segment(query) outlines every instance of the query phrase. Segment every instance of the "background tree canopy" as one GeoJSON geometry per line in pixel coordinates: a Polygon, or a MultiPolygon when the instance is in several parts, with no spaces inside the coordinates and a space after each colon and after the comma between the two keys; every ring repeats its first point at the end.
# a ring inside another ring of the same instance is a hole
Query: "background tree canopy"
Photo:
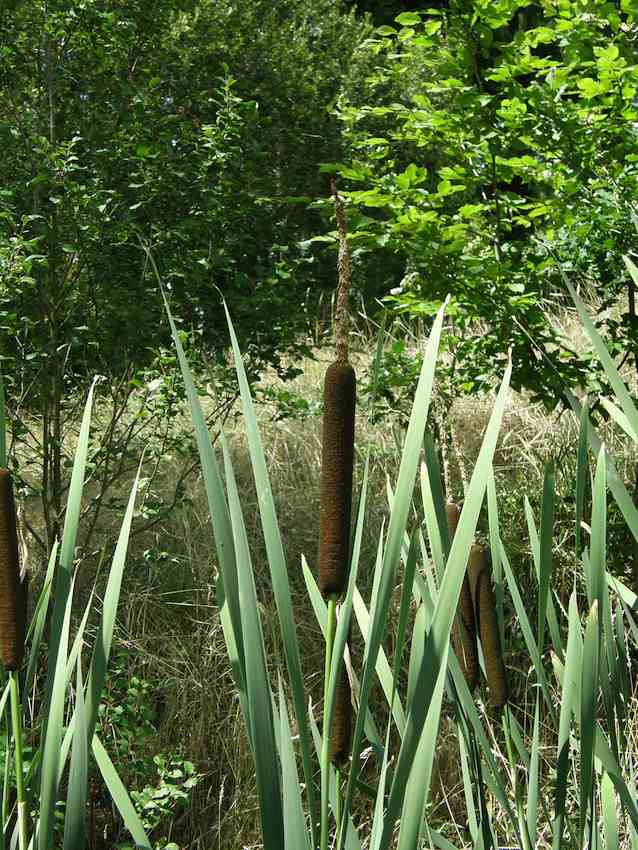
{"type": "Polygon", "coordinates": [[[631,220],[636,196],[636,98],[638,73],[634,55],[638,29],[634,4],[597,2],[452,1],[421,12],[401,12],[392,26],[383,25],[359,48],[376,66],[366,79],[363,93],[342,97],[338,111],[350,156],[332,167],[349,182],[354,235],[364,279],[374,279],[376,291],[395,311],[412,316],[431,316],[448,292],[455,323],[446,343],[454,351],[453,386],[469,392],[489,385],[512,348],[515,386],[529,388],[550,407],[556,404],[566,386],[598,387],[591,361],[571,350],[551,321],[565,296],[560,269],[590,288],[611,349],[635,357],[637,337],[633,286],[621,258],[635,246],[636,232],[631,220]],[[628,296],[626,311],[608,313],[620,296],[628,296]]]}
{"type": "Polygon", "coordinates": [[[157,287],[140,246],[151,248],[193,345],[222,360],[226,341],[219,292],[229,303],[254,375],[269,363],[290,375],[282,355],[303,349],[322,296],[333,287],[333,244],[313,247],[313,238],[326,243],[327,173],[338,173],[349,200],[357,284],[368,310],[378,310],[378,298],[400,314],[428,319],[448,292],[453,296],[447,346],[454,351],[450,388],[470,391],[490,385],[511,347],[516,362],[515,381],[552,407],[567,385],[597,386],[590,361],[569,348],[549,318],[564,298],[560,269],[593,289],[611,349],[630,357],[638,349],[633,289],[620,258],[635,245],[631,217],[636,189],[636,19],[632,3],[451,0],[430,5],[287,0],[280,2],[61,2],[10,3],[0,45],[0,139],[7,154],[0,163],[0,312],[10,379],[41,403],[92,373],[115,374],[150,366],[166,339],[157,287]],[[627,310],[608,312],[620,296],[628,296],[627,310]]]}

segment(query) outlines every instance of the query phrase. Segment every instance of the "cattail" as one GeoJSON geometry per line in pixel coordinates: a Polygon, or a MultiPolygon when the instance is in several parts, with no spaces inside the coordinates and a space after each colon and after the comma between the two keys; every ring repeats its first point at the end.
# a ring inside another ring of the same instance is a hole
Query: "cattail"
{"type": "Polygon", "coordinates": [[[24,652],[26,621],[26,587],[20,579],[16,517],[12,479],[8,469],[0,469],[0,659],[7,670],[16,670],[21,664],[24,652]]]}
{"type": "Polygon", "coordinates": [[[340,674],[335,695],[333,719],[330,735],[329,757],[335,767],[341,767],[347,762],[350,755],[352,719],[352,708],[350,683],[345,663],[342,660],[340,674]]]}
{"type": "MultiPolygon", "coordinates": [[[[467,571],[464,575],[457,611],[452,631],[452,646],[458,659],[463,674],[470,691],[474,690],[478,681],[479,667],[475,618],[469,579],[467,571]]],[[[445,507],[450,539],[452,540],[456,531],[461,511],[459,507],[452,502],[447,502],[445,507]]]]}
{"type": "Polygon", "coordinates": [[[325,376],[320,497],[319,586],[324,596],[341,595],[347,583],[353,472],[356,381],[354,369],[349,363],[335,362],[329,366],[325,376]]]}
{"type": "Polygon", "coordinates": [[[483,651],[490,703],[493,709],[501,709],[507,702],[507,680],[498,628],[495,597],[493,592],[491,570],[487,547],[474,545],[471,550],[468,565],[471,592],[473,600],[478,631],[483,651]]]}
{"type": "Polygon", "coordinates": [[[320,494],[319,570],[319,586],[324,596],[339,597],[347,584],[353,473],[356,388],[355,372],[348,360],[348,312],[349,260],[345,214],[333,182],[332,187],[339,233],[338,282],[334,328],[336,359],[328,368],[325,375],[320,494]]]}

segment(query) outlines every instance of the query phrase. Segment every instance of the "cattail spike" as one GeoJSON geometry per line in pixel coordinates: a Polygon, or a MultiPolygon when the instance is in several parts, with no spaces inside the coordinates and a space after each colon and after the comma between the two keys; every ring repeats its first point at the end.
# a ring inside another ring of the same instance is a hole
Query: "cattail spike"
{"type": "Polygon", "coordinates": [[[336,690],[333,719],[330,735],[329,757],[335,767],[341,767],[346,764],[350,756],[352,721],[352,708],[350,683],[345,663],[343,660],[340,675],[336,690]]]}
{"type": "Polygon", "coordinates": [[[16,515],[11,474],[8,469],[0,469],[0,659],[7,670],[18,670],[23,658],[26,626],[26,594],[20,579],[16,515]]]}
{"type": "Polygon", "coordinates": [[[353,367],[348,363],[335,362],[328,367],[325,378],[320,498],[319,573],[319,586],[324,596],[340,596],[347,585],[348,570],[354,448],[356,377],[353,367]]]}
{"type": "MultiPolygon", "coordinates": [[[[474,690],[478,681],[479,667],[475,618],[469,579],[466,571],[464,576],[455,619],[451,636],[453,648],[470,691],[474,690]]],[[[462,509],[453,502],[447,502],[445,507],[450,539],[454,537],[462,509]]]]}
{"type": "Polygon", "coordinates": [[[491,568],[487,548],[479,545],[474,545],[471,550],[468,565],[471,592],[473,600],[478,631],[483,651],[490,703],[493,709],[502,709],[507,702],[508,698],[507,678],[500,640],[497,618],[496,605],[492,584],[491,568]]]}

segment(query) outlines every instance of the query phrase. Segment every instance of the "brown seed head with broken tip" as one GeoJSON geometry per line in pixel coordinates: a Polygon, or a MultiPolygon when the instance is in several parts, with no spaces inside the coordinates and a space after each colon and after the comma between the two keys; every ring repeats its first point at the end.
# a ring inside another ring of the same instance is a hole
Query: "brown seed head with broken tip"
{"type": "Polygon", "coordinates": [[[335,695],[334,713],[330,736],[329,757],[335,767],[341,767],[347,763],[350,755],[352,723],[352,708],[350,683],[345,663],[341,661],[341,670],[335,695]]]}
{"type": "Polygon", "coordinates": [[[12,478],[9,470],[2,468],[0,472],[0,659],[7,670],[17,670],[23,660],[26,626],[26,588],[20,578],[16,516],[12,478]]]}
{"type": "Polygon", "coordinates": [[[324,596],[340,596],[346,588],[348,573],[349,549],[354,453],[356,378],[353,367],[348,363],[335,362],[328,367],[325,378],[320,495],[320,522],[318,563],[319,587],[324,596]]]}
{"type": "Polygon", "coordinates": [[[468,572],[478,631],[484,657],[490,704],[493,709],[502,709],[508,701],[507,679],[499,633],[495,598],[492,585],[492,576],[488,550],[485,546],[475,545],[471,549],[468,565],[468,572]]]}
{"type": "MultiPolygon", "coordinates": [[[[470,691],[474,690],[478,681],[479,669],[476,628],[472,598],[467,570],[464,575],[456,615],[451,634],[452,645],[460,665],[463,674],[470,691]]],[[[461,510],[459,506],[449,500],[445,507],[450,540],[454,537],[460,516],[461,510]]]]}

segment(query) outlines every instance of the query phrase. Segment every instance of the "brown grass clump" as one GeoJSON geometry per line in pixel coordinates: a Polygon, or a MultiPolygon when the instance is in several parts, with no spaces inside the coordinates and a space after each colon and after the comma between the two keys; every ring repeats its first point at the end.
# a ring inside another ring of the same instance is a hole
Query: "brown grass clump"
{"type": "MultiPolygon", "coordinates": [[[[466,570],[464,577],[456,615],[452,631],[452,646],[456,655],[470,691],[474,690],[478,681],[479,668],[475,617],[469,578],[466,570]]],[[[449,501],[446,505],[446,513],[450,538],[452,540],[456,531],[461,511],[460,507],[449,501]]]]}
{"type": "Polygon", "coordinates": [[[484,546],[474,545],[471,550],[468,565],[468,571],[479,637],[483,651],[490,703],[493,709],[502,709],[507,702],[508,698],[507,678],[500,641],[488,549],[484,546]]]}
{"type": "Polygon", "coordinates": [[[331,728],[329,756],[331,761],[335,767],[341,767],[347,763],[350,755],[352,724],[352,708],[350,683],[345,663],[342,660],[340,675],[335,695],[335,702],[332,726],[331,728]]]}
{"type": "Polygon", "coordinates": [[[19,668],[23,659],[26,627],[26,586],[20,579],[16,515],[11,474],[8,469],[0,469],[0,658],[6,670],[15,670],[19,668]]]}

